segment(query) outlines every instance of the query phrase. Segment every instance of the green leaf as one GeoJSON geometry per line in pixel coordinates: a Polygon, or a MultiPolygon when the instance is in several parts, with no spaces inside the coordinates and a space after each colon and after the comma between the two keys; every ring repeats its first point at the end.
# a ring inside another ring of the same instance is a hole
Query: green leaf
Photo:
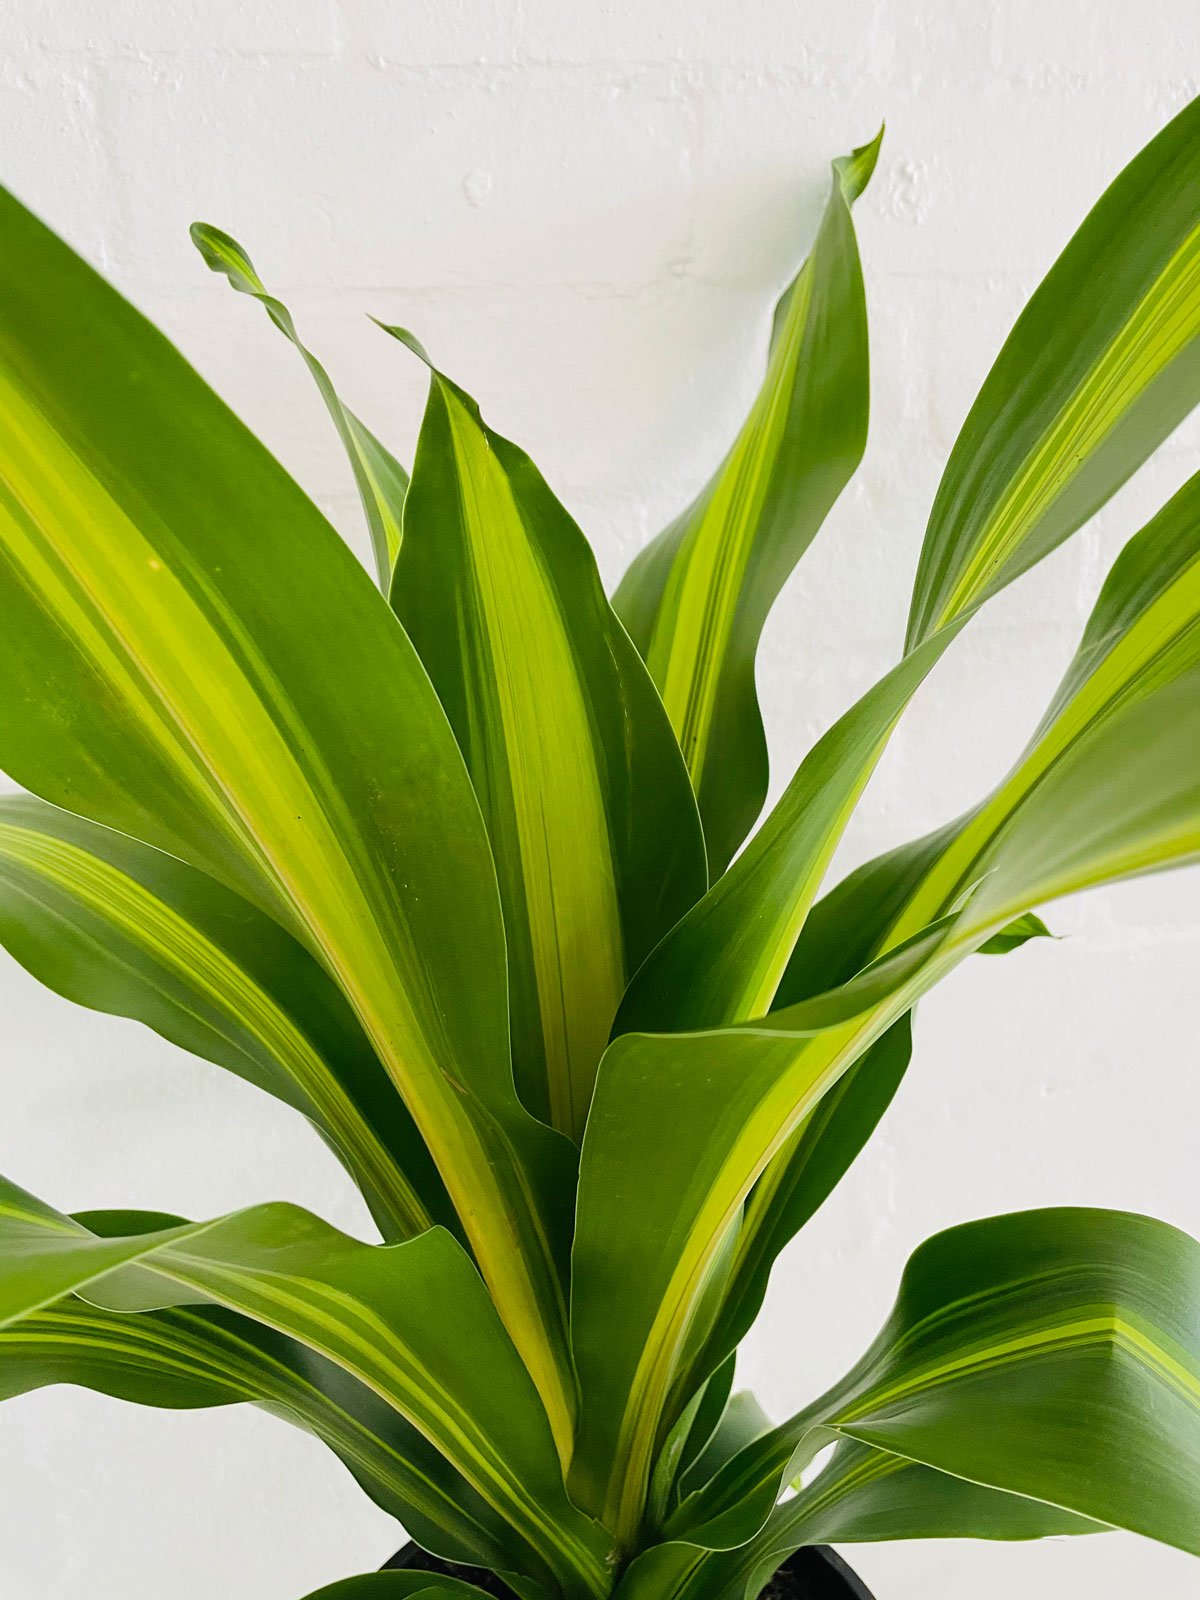
{"type": "Polygon", "coordinates": [[[184,1049],[216,1062],[295,1108],[313,1122],[361,1185],[385,1238],[401,1239],[439,1222],[457,1231],[459,1223],[417,1130],[339,990],[302,946],[248,901],[175,858],[32,797],[0,796],[0,941],[39,981],[79,1004],[138,1019],[184,1049]]]}
{"type": "Polygon", "coordinates": [[[70,1294],[0,1331],[0,1400],[53,1384],[84,1386],[133,1404],[179,1409],[253,1403],[317,1436],[340,1458],[372,1500],[443,1557],[503,1569],[524,1564],[532,1571],[545,1571],[544,1563],[487,1502],[410,1423],[363,1383],[312,1350],[248,1319],[212,1305],[133,1313],[111,1313],[70,1294]]]}
{"type": "Polygon", "coordinates": [[[1027,911],[979,947],[979,954],[1006,954],[1020,947],[1033,938],[1054,938],[1047,926],[1035,913],[1027,911]]]}
{"type": "Polygon", "coordinates": [[[673,1035],[623,1035],[604,1057],[583,1153],[574,1259],[572,1337],[584,1397],[572,1480],[585,1503],[597,1508],[624,1542],[634,1538],[654,1444],[706,1373],[689,1359],[689,1342],[714,1278],[726,1288],[750,1191],[835,1083],[932,985],[1031,906],[1083,887],[1193,859],[1200,853],[1200,773],[1192,756],[1200,741],[1200,568],[1197,553],[1199,481],[1186,486],[1134,542],[1103,593],[1067,693],[1014,773],[968,821],[895,854],[895,867],[907,893],[880,897],[901,910],[880,940],[884,954],[846,984],[736,1027],[673,1035]]]}
{"type": "Polygon", "coordinates": [[[768,1008],[841,831],[909,698],[979,604],[1078,528],[1200,398],[1200,237],[1193,196],[1200,179],[1200,107],[1191,106],[1133,161],[1082,227],[1023,314],[981,394],[947,469],[918,573],[908,657],[841,719],[811,752],[768,820],[734,865],[654,954],[623,1006],[622,1028],[704,1027],[742,1020],[768,1008]],[[958,598],[937,598],[930,587],[944,579],[958,598]]]}
{"type": "MultiPolygon", "coordinates": [[[[432,367],[429,398],[416,455],[391,599],[427,669],[455,731],[484,813],[496,859],[508,941],[513,1052],[518,1088],[531,1111],[577,1140],[581,1137],[596,1069],[628,979],[651,948],[706,888],[704,844],[686,769],[654,686],[605,597],[594,559],[581,533],[524,452],[486,427],[473,400],[432,367]]],[[[388,329],[417,349],[409,335],[388,329]]]]}
{"type": "Polygon", "coordinates": [[[805,758],[771,815],[735,862],[653,952],[633,982],[618,1015],[617,1032],[697,1029],[741,1021],[768,1011],[835,848],[901,713],[949,643],[950,630],[906,657],[835,723],[805,758]]]}
{"type": "MultiPolygon", "coordinates": [[[[757,1181],[745,1205],[720,1314],[694,1366],[701,1372],[740,1342],[760,1310],[776,1257],[826,1201],[866,1144],[890,1104],[908,1068],[912,1052],[912,1017],[902,1016],[846,1070],[799,1125],[757,1181]]],[[[915,882],[913,868],[931,857],[940,837],[934,836],[931,850],[886,857],[883,875],[873,866],[850,876],[818,905],[807,920],[779,1004],[794,1004],[847,980],[871,957],[870,933],[890,899],[895,915],[902,909],[904,884],[915,882]]],[[[1003,954],[1050,932],[1035,914],[1027,913],[981,945],[979,953],[1003,954]]]]}
{"type": "Polygon", "coordinates": [[[534,1121],[517,1102],[509,1057],[503,929],[487,833],[451,731],[419,659],[386,602],[316,509],[158,333],[14,199],[0,198],[0,501],[0,629],[13,644],[0,661],[0,765],[29,790],[180,857],[243,893],[299,936],[338,982],[436,1161],[492,1294],[544,1397],[562,1450],[568,1450],[575,1390],[566,1350],[563,1286],[573,1154],[568,1144],[534,1121]]]}
{"type": "Polygon", "coordinates": [[[772,1431],[772,1425],[753,1394],[748,1391],[740,1391],[732,1396],[711,1438],[680,1483],[680,1495],[683,1499],[696,1488],[708,1482],[726,1463],[764,1435],[772,1431]]]}
{"type": "MultiPolygon", "coordinates": [[[[736,1366],[736,1354],[732,1354],[717,1367],[692,1398],[664,1447],[663,1456],[670,1449],[677,1433],[682,1440],[672,1463],[673,1479],[670,1488],[670,1499],[677,1499],[680,1481],[715,1437],[730,1401],[736,1366]]],[[[661,1455],[654,1473],[659,1471],[662,1461],[661,1455]]]]}
{"type": "Polygon", "coordinates": [[[913,1054],[911,1015],[899,1018],[838,1078],[796,1128],[756,1182],[745,1202],[719,1316],[693,1365],[699,1373],[707,1370],[745,1336],[762,1307],[774,1263],[780,1252],[823,1205],[866,1144],[893,1099],[913,1054]]]}
{"type": "Polygon", "coordinates": [[[636,558],[613,601],[659,687],[697,789],[714,876],[723,870],[752,825],[767,793],[767,753],[754,682],[754,661],[762,626],[785,580],[807,548],[862,457],[867,432],[868,360],[865,297],[850,208],[869,180],[877,159],[882,132],[874,141],[835,163],[831,195],[810,256],[777,306],[766,377],[753,408],[723,464],[691,507],[636,558]]]}
{"type": "MultiPolygon", "coordinates": [[[[946,831],[885,937],[902,941],[976,884],[972,917],[991,911],[1020,862],[1021,887],[1014,890],[1014,912],[1082,885],[1096,868],[1090,861],[1099,850],[1119,848],[1120,833],[1134,820],[1141,831],[1155,827],[1148,810],[1169,794],[1186,795],[1191,763],[1180,753],[1178,773],[1171,772],[1164,744],[1163,787],[1156,790],[1153,769],[1139,770],[1135,752],[1116,743],[1108,725],[1149,726],[1159,714],[1150,707],[1160,697],[1174,697],[1186,718],[1196,689],[1184,687],[1200,664],[1200,474],[1189,480],[1148,525],[1127,544],[1106,580],[1075,656],[1027,751],[991,796],[946,831]],[[1122,793],[1107,795],[1109,815],[1096,817],[1107,796],[1084,794],[1078,763],[1086,763],[1096,781],[1115,786],[1120,773],[1122,793]],[[1046,812],[1057,809],[1064,788],[1070,788],[1070,836],[1046,812]],[[1113,757],[1109,771],[1099,779],[1100,750],[1113,757]],[[1045,839],[1037,838],[1038,817],[1047,823],[1045,839]],[[995,872],[1001,855],[1005,869],[995,872]]],[[[1155,865],[1135,859],[1122,868],[1115,860],[1102,868],[1106,877],[1155,865]]],[[[1188,827],[1186,802],[1182,802],[1181,825],[1188,827]]],[[[1169,860],[1176,856],[1164,841],[1169,860]]]]}
{"type": "Polygon", "coordinates": [[[847,1440],[813,1482],[776,1508],[755,1538],[737,1549],[712,1551],[678,1541],[651,1548],[633,1563],[617,1590],[618,1600],[702,1600],[717,1593],[731,1600],[752,1600],[794,1550],[811,1545],[939,1538],[968,1538],[1009,1541],[1107,1531],[1104,1525],[1028,1498],[991,1489],[847,1440]]]}
{"type": "Polygon", "coordinates": [[[419,1571],[374,1572],[345,1579],[311,1593],[305,1600],[414,1600],[419,1594],[425,1600],[477,1600],[488,1592],[474,1585],[445,1575],[419,1571]]]}
{"type": "Polygon", "coordinates": [[[970,1538],[997,1541],[1024,1540],[1110,1531],[1106,1525],[1038,1500],[993,1489],[849,1439],[839,1446],[827,1468],[791,1499],[777,1507],[756,1539],[736,1553],[756,1560],[760,1571],[773,1561],[772,1572],[790,1551],[808,1544],[876,1542],[915,1538],[970,1538]]]}
{"type": "MultiPolygon", "coordinates": [[[[1105,584],[1074,660],[1027,753],[997,793],[963,818],[860,869],[816,906],[805,923],[773,1004],[778,1012],[846,979],[893,942],[915,932],[990,875],[986,852],[998,842],[1011,861],[1015,846],[1004,832],[1045,777],[1086,748],[1086,730],[1101,727],[1109,713],[1189,672],[1200,657],[1200,480],[1191,480],[1125,548],[1105,584]]],[[[907,1041],[887,1033],[856,1062],[772,1161],[746,1205],[725,1307],[703,1359],[716,1359],[744,1333],[762,1298],[773,1259],[830,1190],[890,1100],[907,1061],[907,1041]]],[[[1048,932],[1043,921],[1025,911],[983,942],[982,953],[1001,953],[1048,932]]],[[[1093,764],[1099,794],[1108,795],[1119,769],[1140,780],[1134,752],[1112,738],[1110,769],[1093,764]]],[[[1014,897],[1013,905],[1063,890],[1025,881],[1014,897]]],[[[1079,825],[1087,780],[1076,781],[1067,831],[1079,825]]],[[[1016,824],[1035,849],[1052,843],[1051,830],[1039,839],[1036,824],[1016,824]]],[[[973,909],[981,912],[1001,880],[984,883],[973,909]]],[[[1167,755],[1166,783],[1173,758],[1186,782],[1190,761],[1167,755]]],[[[1080,839],[1062,838],[1062,849],[1074,849],[1080,839]]],[[[733,882],[740,860],[723,881],[733,882]]]]}
{"type": "Polygon", "coordinates": [[[923,1244],[908,1264],[893,1315],[866,1355],[838,1385],[775,1432],[752,1443],[682,1509],[671,1532],[692,1542],[725,1546],[741,1545],[769,1513],[784,1474],[794,1473],[832,1433],[985,1486],[1026,1497],[1200,1554],[1200,1245],[1166,1224],[1123,1213],[1060,1209],[1013,1214],[955,1227],[923,1244]]]}
{"type": "Polygon", "coordinates": [[[939,487],[922,551],[909,622],[909,644],[914,645],[970,611],[1061,543],[1098,509],[1192,409],[1200,395],[1200,231],[1196,199],[1200,184],[1200,101],[1192,101],[1120,174],[1085,220],[1014,326],[963,427],[939,487]]]}
{"type": "Polygon", "coordinates": [[[604,1535],[574,1509],[564,1492],[555,1443],[536,1391],[465,1252],[448,1234],[437,1228],[403,1244],[372,1246],[353,1241],[299,1208],[282,1204],[255,1207],[211,1222],[177,1225],[170,1219],[106,1218],[103,1237],[6,1183],[0,1189],[0,1324],[14,1323],[73,1292],[112,1312],[143,1312],[196,1303],[224,1306],[312,1350],[365,1385],[429,1440],[561,1581],[598,1595],[604,1591],[604,1535]]]}
{"type": "Polygon", "coordinates": [[[191,226],[191,238],[210,269],[224,275],[234,289],[261,302],[271,319],[300,352],[327,407],[349,459],[369,529],[381,588],[386,594],[400,544],[403,509],[409,480],[405,469],[364,424],[340,400],[325,368],[300,341],[288,306],[267,292],[247,253],[232,237],[213,226],[197,222],[191,226]]]}

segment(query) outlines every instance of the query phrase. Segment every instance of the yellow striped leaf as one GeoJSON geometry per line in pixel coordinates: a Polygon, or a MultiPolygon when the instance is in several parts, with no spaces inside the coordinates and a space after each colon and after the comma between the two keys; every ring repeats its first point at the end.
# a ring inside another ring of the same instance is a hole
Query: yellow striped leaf
{"type": "Polygon", "coordinates": [[[654,685],[605,598],[596,565],[582,534],[524,452],[489,429],[463,391],[431,367],[431,387],[405,510],[404,540],[393,580],[392,601],[432,678],[472,776],[495,853],[508,941],[512,1043],[518,1087],[529,1109],[575,1139],[581,1137],[596,1069],[627,981],[648,952],[705,889],[704,840],[686,770],[654,685]]]}
{"type": "Polygon", "coordinates": [[[544,1395],[562,1450],[569,1448],[574,1390],[563,1333],[564,1192],[571,1192],[571,1148],[523,1111],[515,1095],[509,1055],[503,928],[487,834],[451,731],[419,659],[386,602],[316,509],[158,333],[13,198],[0,199],[0,626],[13,645],[0,662],[0,766],[34,793],[177,855],[240,891],[298,935],[338,982],[436,1161],[496,1303],[544,1395]]]}
{"type": "MultiPolygon", "coordinates": [[[[199,1306],[137,1313],[111,1313],[74,1296],[66,1297],[0,1331],[0,1398],[7,1399],[54,1383],[84,1386],[125,1401],[154,1407],[192,1409],[252,1402],[320,1438],[340,1458],[369,1497],[429,1547],[449,1559],[505,1570],[513,1565],[550,1575],[539,1558],[409,1422],[365,1385],[319,1355],[257,1323],[218,1307],[199,1306]]],[[[86,1220],[95,1231],[98,1219],[92,1213],[86,1220]]]]}
{"type": "Polygon", "coordinates": [[[1020,316],[969,413],[944,473],[925,537],[909,620],[910,647],[971,610],[1053,549],[1091,516],[1192,409],[1200,393],[1200,103],[1194,100],[1129,164],[1098,202],[1020,316]]]}
{"type": "Polygon", "coordinates": [[[777,305],[765,384],[724,463],[694,503],[636,559],[616,593],[614,605],[650,668],[677,733],[697,791],[713,876],[723,870],[757,817],[767,791],[767,752],[754,684],[754,660],[761,630],[774,600],[862,458],[867,429],[868,363],[865,297],[850,208],[868,182],[878,157],[882,131],[873,142],[834,163],[832,192],[811,254],[777,305]]]}
{"type": "Polygon", "coordinates": [[[267,292],[246,251],[231,236],[208,224],[193,223],[190,236],[209,268],[224,275],[234,289],[261,302],[273,322],[300,352],[333,421],[350,462],[371,537],[380,586],[386,594],[400,543],[403,508],[409,480],[405,469],[348,407],[343,405],[325,368],[299,339],[289,307],[267,292]]]}
{"type": "Polygon", "coordinates": [[[1061,1209],[1012,1214],[952,1228],[925,1243],[909,1261],[893,1315],[862,1360],[824,1396],[738,1454],[679,1513],[669,1533],[715,1549],[739,1546],[762,1525],[787,1475],[795,1474],[833,1434],[978,1484],[1036,1500],[1110,1526],[1121,1526],[1200,1555],[1200,1244],[1165,1224],[1126,1213],[1061,1209]]]}
{"type": "Polygon", "coordinates": [[[621,1026],[657,1029],[715,1026],[751,1017],[770,1006],[818,886],[855,803],[908,700],[982,601],[1068,536],[1154,447],[1200,395],[1200,344],[1200,232],[1193,232],[1200,186],[1200,110],[1193,106],[1133,161],[1082,227],[1023,314],[983,390],[946,471],[918,574],[914,618],[936,570],[949,563],[970,567],[973,538],[989,546],[988,518],[1008,528],[1003,556],[980,555],[981,567],[952,602],[938,602],[911,635],[908,656],[836,723],[805,760],[773,812],[732,867],[654,954],[624,1002],[621,1026]],[[1083,383],[1078,374],[1094,359],[1107,380],[1083,383]],[[1023,509],[1002,489],[1011,471],[1023,509]],[[1034,478],[1022,452],[1035,451],[1039,465],[1034,478]]]}
{"type": "MultiPolygon", "coordinates": [[[[1158,770],[1158,786],[1147,784],[1139,806],[1136,718],[1126,747],[1102,734],[1107,719],[1192,673],[1200,661],[1200,481],[1192,479],[1125,549],[1105,585],[1076,656],[1025,757],[992,796],[959,821],[867,868],[830,899],[834,911],[803,931],[779,982],[779,956],[791,947],[835,839],[901,708],[966,619],[961,616],[921,643],[815,746],[767,824],[727,874],[660,947],[637,979],[621,1011],[623,1028],[712,1027],[773,1007],[781,1015],[825,986],[844,982],[861,963],[917,934],[978,884],[958,949],[1011,947],[1042,927],[1026,908],[1093,882],[1188,859],[1195,828],[1190,806],[1191,765],[1181,753],[1158,770]],[[985,922],[994,927],[979,946],[965,930],[985,922]],[[1071,774],[1070,803],[1060,813],[1064,774],[1071,774]],[[1091,766],[1093,790],[1088,796],[1081,763],[1091,766]],[[1120,772],[1130,793],[1114,797],[1120,772]],[[1131,854],[1121,855],[1131,831],[1136,841],[1131,854]]],[[[761,1301],[772,1263],[856,1152],[890,1099],[907,1063],[908,1038],[895,1031],[867,1040],[831,1100],[809,1107],[759,1178],[738,1226],[721,1313],[696,1364],[707,1371],[737,1344],[761,1301]]],[[[1176,695],[1184,723],[1192,714],[1195,690],[1184,684],[1176,695]]],[[[1158,717],[1145,733],[1155,747],[1171,748],[1158,717]]]]}
{"type": "Polygon", "coordinates": [[[704,1600],[716,1593],[738,1600],[758,1594],[787,1559],[800,1550],[814,1562],[813,1579],[829,1582],[826,1554],[805,1546],[914,1539],[971,1538],[1008,1541],[1103,1532],[1105,1525],[1034,1499],[988,1488],[848,1439],[839,1445],[830,1463],[808,1484],[778,1506],[755,1537],[735,1550],[711,1550],[677,1540],[652,1546],[635,1560],[617,1588],[618,1600],[704,1600]]]}
{"type": "Polygon", "coordinates": [[[459,1225],[443,1185],[410,1116],[338,989],[302,946],[248,901],[175,858],[29,796],[0,797],[0,941],[39,981],[78,1003],[142,1021],[176,1044],[227,1068],[287,1103],[310,1119],[355,1176],[386,1239],[401,1239],[439,1222],[457,1231],[459,1225]]]}
{"type": "Polygon", "coordinates": [[[604,1536],[570,1504],[563,1487],[555,1443],[534,1387],[467,1256],[449,1235],[437,1228],[403,1244],[371,1246],[352,1240],[298,1207],[280,1204],[257,1207],[200,1225],[109,1214],[103,1236],[56,1212],[5,1181],[0,1184],[0,1326],[14,1324],[73,1293],[111,1312],[137,1313],[193,1304],[214,1304],[244,1316],[311,1350],[364,1385],[421,1433],[566,1586],[597,1595],[604,1592],[604,1536]]]}
{"type": "MultiPolygon", "coordinates": [[[[1199,480],[1186,487],[1132,544],[1107,586],[1068,682],[1072,687],[1014,773],[978,812],[988,825],[944,829],[929,846],[898,854],[906,894],[879,896],[894,918],[879,944],[881,959],[842,987],[739,1026],[687,1034],[622,1036],[604,1058],[583,1155],[573,1285],[573,1338],[583,1391],[580,1442],[572,1469],[580,1490],[627,1539],[637,1524],[641,1473],[648,1473],[662,1431],[707,1370],[695,1360],[698,1320],[714,1273],[722,1296],[738,1267],[743,1208],[754,1186],[817,1107],[839,1078],[942,976],[1036,903],[1085,886],[1193,859],[1200,853],[1200,773],[1192,756],[1200,741],[1200,591],[1194,582],[1199,480]],[[614,1285],[622,1283],[620,1326],[614,1325],[614,1285]]],[[[727,1349],[706,1349],[699,1342],[709,1370],[727,1349]]]]}

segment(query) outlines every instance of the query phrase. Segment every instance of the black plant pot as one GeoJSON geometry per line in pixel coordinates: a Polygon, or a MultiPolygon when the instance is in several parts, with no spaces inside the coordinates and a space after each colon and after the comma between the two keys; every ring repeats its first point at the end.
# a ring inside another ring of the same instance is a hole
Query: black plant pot
{"type": "MultiPolygon", "coordinates": [[[[779,1569],[765,1592],[766,1600],[874,1600],[861,1580],[833,1550],[822,1545],[797,1550],[779,1569]]],[[[480,1569],[446,1562],[409,1542],[387,1562],[383,1570],[414,1569],[458,1577],[474,1584],[499,1600],[518,1600],[511,1589],[493,1574],[480,1569]]]]}

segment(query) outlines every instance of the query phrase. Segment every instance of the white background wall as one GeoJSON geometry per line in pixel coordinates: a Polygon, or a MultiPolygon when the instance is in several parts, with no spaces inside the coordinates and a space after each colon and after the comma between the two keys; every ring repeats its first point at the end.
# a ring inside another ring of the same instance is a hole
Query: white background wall
{"type": "MultiPolygon", "coordinates": [[[[922,525],[954,434],[1013,316],[1107,180],[1199,87],[1200,25],[1191,0],[358,0],[8,0],[0,30],[0,175],[163,324],[362,549],[351,479],[299,361],[257,310],[204,271],[185,230],[199,216],[238,234],[362,415],[408,456],[423,392],[416,363],[367,324],[367,311],[414,327],[502,429],[526,444],[594,540],[609,579],[701,482],[738,423],[761,372],[769,305],[808,241],[826,188],[826,160],[889,124],[879,173],[857,212],[872,314],[874,414],[867,461],[772,619],[759,670],[778,783],[822,728],[896,657],[922,525]]],[[[764,1321],[747,1346],[742,1373],[776,1414],[792,1408],[856,1354],[887,1308],[903,1259],[924,1235],[957,1219],[1038,1203],[1085,1202],[1145,1209],[1200,1233],[1196,1016],[1200,875],[1192,872],[1094,894],[1052,912],[1063,941],[972,964],[921,1009],[915,1067],[868,1154],[778,1270],[764,1321]]],[[[60,1389],[0,1410],[0,1594],[7,1600],[285,1600],[384,1558],[399,1536],[320,1447],[259,1413],[159,1414],[60,1389]]],[[[269,1198],[293,1197],[349,1228],[362,1220],[336,1167],[296,1117],[136,1027],[59,1003],[4,960],[0,1169],[66,1208],[125,1203],[203,1214],[269,1198]]],[[[1118,546],[1200,462],[1200,430],[1189,426],[1085,533],[978,618],[901,728],[844,852],[842,867],[952,815],[999,775],[1037,719],[1118,546]]],[[[1016,1548],[948,1544],[862,1549],[854,1557],[882,1599],[1196,1595],[1200,1569],[1183,1556],[1118,1537],[1016,1548]]]]}

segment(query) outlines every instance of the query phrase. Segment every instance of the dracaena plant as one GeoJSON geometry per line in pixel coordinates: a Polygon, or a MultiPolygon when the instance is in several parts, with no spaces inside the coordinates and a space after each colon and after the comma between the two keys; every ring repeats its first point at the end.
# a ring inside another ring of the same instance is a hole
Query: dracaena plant
{"type": "MultiPolygon", "coordinates": [[[[584,536],[535,468],[403,329],[387,329],[429,365],[429,399],[409,472],[352,412],[232,238],[197,226],[202,254],[298,345],[349,454],[374,543],[376,584],[291,479],[150,325],[12,197],[0,203],[0,764],[26,792],[0,801],[0,936],[22,965],[71,1001],[134,1018],[274,1095],[311,1121],[361,1189],[380,1236],[366,1243],[285,1202],[200,1222],[127,1210],[68,1215],[6,1182],[0,1201],[0,1387],[6,1395],[65,1381],[158,1407],[259,1403],[324,1439],[371,1497],[432,1553],[501,1575],[526,1600],[750,1600],[789,1552],[814,1542],[969,1535],[1006,1539],[1123,1527],[1200,1554],[1200,1246],[1167,1225],[1115,1211],[1048,1209],[964,1223],[917,1250],[884,1330],[841,1382],[775,1425],[733,1384],[735,1349],[759,1309],[774,1260],[843,1177],[909,1065],[913,1005],[960,962],[1045,932],[1034,908],[1070,892],[1200,855],[1200,477],[1189,481],[1117,558],[1058,693],[1005,779],[966,814],[864,866],[818,898],[835,845],[907,702],[978,608],[1082,526],[1174,428],[1200,395],[1200,101],[1136,157],[1092,210],[1017,322],[968,415],[933,503],[898,663],[816,743],[756,832],[768,774],[753,662],[771,604],[861,459],[868,421],[867,318],[851,208],[871,176],[879,141],[838,162],[812,252],[777,305],[764,384],[727,456],[696,500],[638,557],[609,602],[584,536]]],[[[334,1586],[342,1600],[383,1600],[435,1580],[377,1573],[334,1586]]]]}

